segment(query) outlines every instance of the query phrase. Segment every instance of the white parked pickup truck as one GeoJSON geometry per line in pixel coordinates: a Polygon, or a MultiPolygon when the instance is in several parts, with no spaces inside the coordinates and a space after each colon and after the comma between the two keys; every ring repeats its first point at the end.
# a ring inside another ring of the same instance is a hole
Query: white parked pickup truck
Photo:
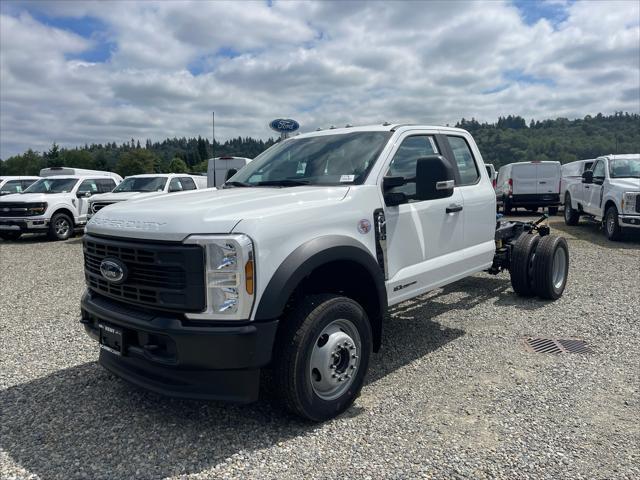
{"type": "Polygon", "coordinates": [[[184,191],[207,188],[207,177],[205,176],[182,174],[143,174],[126,177],[112,192],[93,196],[89,203],[88,218],[91,218],[96,212],[109,205],[128,200],[146,198],[162,194],[184,191]]]}
{"type": "Polygon", "coordinates": [[[266,150],[229,180],[222,189],[185,192],[129,202],[124,202],[100,211],[88,222],[84,239],[84,263],[87,288],[81,299],[81,323],[100,346],[99,364],[120,377],[145,388],[168,395],[247,402],[258,399],[260,369],[271,369],[277,393],[291,411],[314,422],[328,419],[350,407],[363,385],[372,353],[381,349],[386,308],[481,271],[492,273],[509,270],[514,291],[522,295],[554,299],[561,297],[567,281],[569,258],[566,241],[539,223],[496,222],[495,194],[477,146],[469,133],[456,128],[387,124],[312,132],[287,139],[266,150]]]}
{"type": "Polygon", "coordinates": [[[7,240],[16,240],[24,233],[47,233],[52,240],[64,240],[69,238],[75,230],[86,224],[89,198],[94,194],[111,191],[122,179],[119,175],[109,172],[83,170],[78,174],[66,174],[75,169],[61,168],[41,169],[41,179],[36,181],[21,193],[0,196],[0,238],[7,240]]]}
{"type": "Polygon", "coordinates": [[[564,203],[565,207],[564,216],[566,225],[577,225],[581,216],[602,222],[606,236],[611,240],[619,240],[626,229],[640,228],[640,154],[629,154],[627,155],[610,155],[599,157],[595,160],[590,170],[585,171],[582,175],[582,182],[569,184],[565,196],[564,203]]]}

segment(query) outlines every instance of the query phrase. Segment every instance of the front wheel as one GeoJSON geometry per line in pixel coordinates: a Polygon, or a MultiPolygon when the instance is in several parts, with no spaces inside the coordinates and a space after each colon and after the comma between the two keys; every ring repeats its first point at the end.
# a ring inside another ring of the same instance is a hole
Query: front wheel
{"type": "Polygon", "coordinates": [[[9,240],[14,241],[18,239],[19,239],[22,233],[19,231],[12,231],[8,232],[0,232],[0,237],[4,240],[9,240]]]}
{"type": "Polygon", "coordinates": [[[571,199],[570,195],[568,192],[565,196],[564,207],[564,216],[565,224],[570,226],[577,225],[579,221],[580,216],[578,211],[572,208],[571,199]]]}
{"type": "Polygon", "coordinates": [[[605,214],[604,222],[605,232],[608,239],[614,241],[620,240],[622,236],[622,230],[619,224],[618,214],[616,206],[612,206],[608,207],[605,214]]]}
{"type": "Polygon", "coordinates": [[[334,417],[350,407],[360,393],[367,371],[372,348],[371,328],[366,313],[358,303],[346,297],[326,294],[307,296],[283,321],[275,351],[274,366],[274,378],[278,394],[289,411],[311,421],[323,421],[334,417]]]}
{"type": "Polygon", "coordinates": [[[49,238],[53,240],[67,240],[72,235],[73,231],[73,220],[69,216],[64,213],[56,213],[51,219],[49,226],[49,238]]]}

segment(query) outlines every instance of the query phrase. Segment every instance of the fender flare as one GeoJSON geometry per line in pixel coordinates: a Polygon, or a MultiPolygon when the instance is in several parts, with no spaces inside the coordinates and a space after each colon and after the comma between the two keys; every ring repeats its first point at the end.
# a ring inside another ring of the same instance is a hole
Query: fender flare
{"type": "Polygon", "coordinates": [[[256,309],[255,320],[272,320],[281,316],[288,300],[298,285],[317,268],[325,264],[336,261],[345,260],[358,263],[368,271],[376,287],[378,318],[371,318],[372,323],[380,322],[387,307],[387,300],[384,276],[378,263],[371,253],[357,241],[347,236],[332,235],[319,237],[302,244],[291,253],[280,265],[271,278],[261,297],[256,309]]]}

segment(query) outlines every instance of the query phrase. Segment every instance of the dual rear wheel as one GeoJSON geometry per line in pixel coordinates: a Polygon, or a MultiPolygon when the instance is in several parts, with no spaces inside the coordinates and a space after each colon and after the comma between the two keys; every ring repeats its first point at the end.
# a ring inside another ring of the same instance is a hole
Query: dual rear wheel
{"type": "Polygon", "coordinates": [[[541,236],[531,233],[522,233],[513,245],[511,258],[510,271],[512,287],[518,295],[530,297],[537,296],[544,299],[555,300],[562,296],[567,283],[569,263],[569,255],[567,242],[564,238],[554,235],[541,236]]]}

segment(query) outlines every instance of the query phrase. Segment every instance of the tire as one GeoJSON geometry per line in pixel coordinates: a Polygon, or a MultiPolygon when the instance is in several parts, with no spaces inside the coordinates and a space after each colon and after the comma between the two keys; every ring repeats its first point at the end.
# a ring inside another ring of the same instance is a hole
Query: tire
{"type": "Polygon", "coordinates": [[[607,208],[604,219],[604,227],[605,233],[608,239],[612,241],[619,241],[622,237],[622,230],[619,224],[617,208],[613,205],[607,208]]]}
{"type": "Polygon", "coordinates": [[[532,272],[533,268],[533,262],[538,244],[541,238],[538,234],[522,233],[513,245],[510,266],[510,273],[511,283],[514,290],[518,295],[528,297],[535,295],[532,272]]]}
{"type": "Polygon", "coordinates": [[[536,295],[544,299],[555,300],[561,297],[566,286],[568,276],[569,262],[569,254],[567,242],[564,238],[554,235],[548,235],[540,239],[533,262],[533,272],[535,291],[536,295]]]}
{"type": "Polygon", "coordinates": [[[511,213],[512,207],[509,202],[507,198],[506,197],[503,201],[503,211],[504,215],[508,215],[511,213]]]}
{"type": "Polygon", "coordinates": [[[565,196],[564,207],[564,220],[566,225],[573,226],[579,224],[580,215],[578,211],[572,208],[571,199],[570,195],[568,192],[565,196]]]}
{"type": "Polygon", "coordinates": [[[0,238],[6,241],[13,241],[17,240],[21,237],[22,233],[23,232],[17,231],[11,231],[7,232],[0,232],[0,238]]]}
{"type": "Polygon", "coordinates": [[[558,207],[556,206],[552,206],[554,207],[548,207],[548,212],[549,216],[553,216],[557,215],[558,211],[558,207]]]}
{"type": "Polygon", "coordinates": [[[57,213],[53,215],[50,221],[48,235],[51,240],[66,240],[71,237],[73,233],[74,225],[73,221],[67,214],[63,213],[57,213]]]}
{"type": "Polygon", "coordinates": [[[287,409],[298,416],[317,422],[328,420],[349,408],[360,393],[367,371],[372,349],[372,332],[366,313],[359,304],[348,298],[336,295],[324,294],[308,296],[300,302],[282,322],[274,355],[274,381],[277,394],[287,409]]]}

